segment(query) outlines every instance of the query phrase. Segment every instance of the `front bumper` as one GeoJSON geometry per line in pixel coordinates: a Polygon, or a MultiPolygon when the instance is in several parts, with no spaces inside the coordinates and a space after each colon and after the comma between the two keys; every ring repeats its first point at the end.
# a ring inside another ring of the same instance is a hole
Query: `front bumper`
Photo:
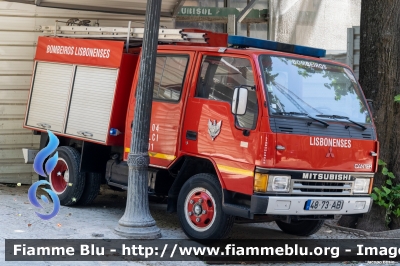
{"type": "Polygon", "coordinates": [[[308,197],[300,196],[299,197],[293,196],[271,196],[253,195],[251,201],[251,208],[250,213],[255,214],[285,215],[332,215],[337,214],[341,215],[360,214],[369,212],[372,205],[372,200],[369,196],[363,197],[324,197],[306,196],[308,197]],[[343,207],[340,211],[333,209],[327,210],[305,210],[306,202],[311,199],[314,200],[344,200],[343,207]]]}

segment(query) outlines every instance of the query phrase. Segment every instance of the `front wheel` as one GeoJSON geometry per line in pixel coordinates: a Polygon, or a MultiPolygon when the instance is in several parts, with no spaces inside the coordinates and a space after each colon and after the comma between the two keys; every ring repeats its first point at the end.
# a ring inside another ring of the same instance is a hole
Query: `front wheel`
{"type": "Polygon", "coordinates": [[[179,221],[184,232],[189,238],[198,240],[219,239],[226,237],[229,233],[233,226],[234,220],[234,216],[225,214],[222,209],[222,189],[216,176],[209,174],[197,174],[190,178],[183,186],[179,194],[177,211],[178,213],[179,221]]]}
{"type": "Polygon", "coordinates": [[[323,226],[324,222],[324,220],[312,220],[292,221],[291,223],[287,223],[277,220],[279,221],[275,221],[278,226],[283,232],[294,235],[301,236],[309,236],[314,234],[319,231],[319,229],[323,226]]]}

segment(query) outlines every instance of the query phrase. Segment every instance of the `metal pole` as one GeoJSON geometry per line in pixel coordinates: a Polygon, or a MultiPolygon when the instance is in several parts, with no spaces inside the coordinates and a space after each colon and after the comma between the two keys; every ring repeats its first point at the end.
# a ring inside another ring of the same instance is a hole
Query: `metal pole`
{"type": "Polygon", "coordinates": [[[159,30],[161,6],[161,0],[147,0],[145,24],[145,29],[143,41],[136,101],[132,132],[130,152],[128,156],[128,164],[129,168],[127,202],[125,212],[114,232],[123,237],[138,239],[153,239],[161,237],[161,233],[149,211],[148,190],[148,175],[147,171],[149,163],[148,146],[151,114],[152,98],[156,61],[156,56],[159,30]]]}
{"type": "Polygon", "coordinates": [[[251,2],[248,2],[248,3],[245,8],[241,11],[236,19],[236,22],[237,24],[242,22],[243,20],[248,14],[250,12],[257,1],[258,0],[251,0],[251,2]]]}
{"type": "Polygon", "coordinates": [[[129,21],[128,26],[127,38],[125,46],[127,47],[125,47],[126,49],[126,53],[130,52],[129,51],[130,40],[131,30],[131,21],[129,21]]]}
{"type": "Polygon", "coordinates": [[[268,33],[269,37],[268,40],[270,40],[274,41],[275,39],[274,33],[273,30],[274,25],[275,21],[273,18],[274,16],[274,12],[275,12],[273,8],[273,0],[269,0],[268,11],[269,15],[268,22],[268,33]]]}
{"type": "Polygon", "coordinates": [[[228,17],[227,29],[227,33],[230,35],[237,35],[236,23],[235,14],[229,14],[228,17]]]}

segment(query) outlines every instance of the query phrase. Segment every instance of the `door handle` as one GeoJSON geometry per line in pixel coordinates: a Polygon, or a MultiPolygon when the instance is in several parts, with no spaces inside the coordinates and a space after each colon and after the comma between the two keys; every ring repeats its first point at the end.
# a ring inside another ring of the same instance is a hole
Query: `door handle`
{"type": "Polygon", "coordinates": [[[41,127],[46,129],[50,129],[51,127],[51,125],[44,123],[37,123],[37,125],[41,127]]]}
{"type": "Polygon", "coordinates": [[[93,137],[93,134],[91,132],[83,131],[79,131],[76,133],[85,137],[93,137]]]}
{"type": "Polygon", "coordinates": [[[186,133],[186,139],[191,140],[195,140],[193,141],[197,140],[197,132],[191,131],[188,130],[186,133]]]}

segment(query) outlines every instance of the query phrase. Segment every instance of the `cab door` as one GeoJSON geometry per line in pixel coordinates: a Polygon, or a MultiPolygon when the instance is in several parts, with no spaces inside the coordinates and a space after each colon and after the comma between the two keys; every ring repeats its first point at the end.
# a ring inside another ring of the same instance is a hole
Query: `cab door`
{"type": "Polygon", "coordinates": [[[255,67],[251,59],[244,56],[221,55],[220,53],[200,53],[198,66],[194,78],[193,87],[188,98],[183,127],[181,148],[184,153],[211,158],[219,172],[223,187],[230,190],[248,194],[253,194],[253,182],[255,158],[258,152],[259,134],[257,133],[259,112],[259,100],[257,96],[254,71],[255,67]],[[234,116],[231,111],[231,104],[235,88],[240,86],[248,88],[248,97],[246,113],[241,116],[234,116]]]}
{"type": "MultiPolygon", "coordinates": [[[[149,147],[150,165],[161,167],[167,167],[176,159],[179,146],[179,133],[181,130],[180,126],[182,122],[182,112],[189,82],[191,78],[192,68],[195,52],[162,51],[157,53],[156,66],[156,70],[154,83],[151,121],[149,139],[149,147]]],[[[133,120],[135,103],[135,97],[131,97],[128,114],[127,123],[133,120]]],[[[126,134],[125,139],[125,148],[124,155],[126,159],[128,156],[132,131],[130,134],[126,134]]],[[[126,128],[131,128],[129,123],[126,128]]],[[[132,86],[136,86],[137,82],[132,86]]]]}

